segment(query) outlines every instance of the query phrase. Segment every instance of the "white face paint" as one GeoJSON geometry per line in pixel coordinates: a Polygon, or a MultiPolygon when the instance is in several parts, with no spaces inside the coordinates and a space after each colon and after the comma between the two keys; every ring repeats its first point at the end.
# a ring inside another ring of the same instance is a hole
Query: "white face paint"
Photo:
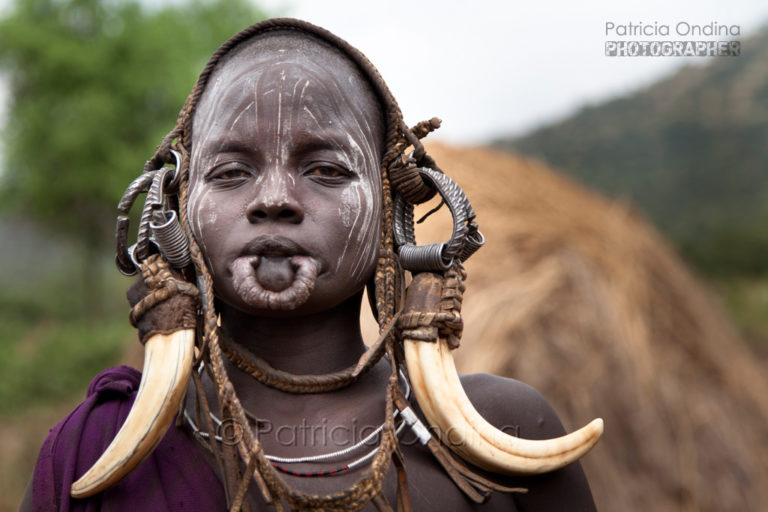
{"type": "Polygon", "coordinates": [[[360,290],[371,275],[377,259],[381,209],[380,171],[382,126],[378,104],[370,91],[360,80],[348,80],[355,72],[350,63],[323,47],[265,55],[248,46],[216,71],[216,76],[195,113],[188,210],[194,232],[212,271],[217,296],[231,305],[249,311],[268,309],[319,309],[333,306],[360,290]]]}

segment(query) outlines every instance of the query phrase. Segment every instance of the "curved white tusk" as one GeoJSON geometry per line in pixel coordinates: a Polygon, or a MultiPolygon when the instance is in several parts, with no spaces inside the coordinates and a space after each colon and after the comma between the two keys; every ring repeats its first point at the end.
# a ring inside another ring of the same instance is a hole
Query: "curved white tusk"
{"type": "Polygon", "coordinates": [[[151,337],[145,344],[145,355],[142,379],[133,405],[124,423],[111,443],[92,467],[71,486],[71,495],[76,498],[84,498],[102,491],[118,482],[138,465],[145,457],[149,455],[162,438],[178,410],[181,401],[185,393],[192,365],[194,350],[194,329],[184,329],[168,335],[158,334],[151,337]]]}
{"type": "Polygon", "coordinates": [[[560,468],[577,460],[590,450],[599,439],[603,431],[603,419],[596,419],[581,429],[565,436],[548,440],[527,440],[505,434],[482,418],[468,399],[459,379],[450,349],[442,338],[434,342],[406,339],[404,343],[405,358],[413,389],[418,402],[427,419],[446,445],[462,457],[477,466],[494,472],[513,475],[527,475],[544,473],[560,468]]]}

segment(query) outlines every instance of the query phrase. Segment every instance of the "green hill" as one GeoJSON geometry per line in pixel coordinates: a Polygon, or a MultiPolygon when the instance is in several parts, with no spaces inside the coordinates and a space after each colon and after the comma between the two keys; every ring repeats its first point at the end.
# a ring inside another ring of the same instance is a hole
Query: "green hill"
{"type": "Polygon", "coordinates": [[[711,274],[768,274],[768,28],[742,42],[742,56],[710,59],[700,66],[688,66],[666,79],[628,96],[586,108],[561,123],[545,127],[521,138],[497,140],[494,146],[536,156],[584,183],[611,196],[627,199],[645,214],[676,243],[685,255],[702,270],[711,274]]]}

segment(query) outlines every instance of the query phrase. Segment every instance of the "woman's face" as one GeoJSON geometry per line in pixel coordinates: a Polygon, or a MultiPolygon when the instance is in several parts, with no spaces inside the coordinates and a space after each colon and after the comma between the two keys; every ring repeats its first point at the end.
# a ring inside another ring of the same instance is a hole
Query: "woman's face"
{"type": "Polygon", "coordinates": [[[314,43],[313,52],[288,50],[264,52],[250,46],[236,54],[215,73],[195,114],[190,171],[189,217],[196,238],[205,255],[213,278],[216,296],[230,306],[255,315],[281,309],[307,313],[329,309],[360,291],[374,270],[378,252],[381,203],[380,166],[383,132],[380,110],[374,96],[348,61],[314,43]]]}

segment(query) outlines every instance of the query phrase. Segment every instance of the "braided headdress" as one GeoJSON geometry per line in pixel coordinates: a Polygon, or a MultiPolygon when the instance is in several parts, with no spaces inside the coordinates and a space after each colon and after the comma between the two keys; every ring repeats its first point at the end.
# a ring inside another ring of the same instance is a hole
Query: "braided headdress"
{"type": "MultiPolygon", "coordinates": [[[[338,388],[351,383],[378,360],[384,352],[388,353],[392,371],[387,393],[386,420],[380,448],[370,467],[356,484],[347,490],[330,496],[315,496],[298,492],[287,486],[261,450],[259,442],[248,429],[244,429],[242,440],[237,444],[239,458],[248,466],[242,477],[237,465],[224,459],[235,454],[216,453],[223,466],[228,491],[233,505],[240,505],[251,472],[256,469],[265,498],[274,502],[278,509],[280,499],[286,500],[292,508],[306,510],[319,509],[357,510],[379,493],[383,479],[396,446],[393,403],[397,379],[397,363],[393,331],[402,283],[394,244],[393,225],[393,186],[411,202],[427,200],[435,193],[419,176],[417,163],[402,154],[413,138],[425,135],[440,124],[436,121],[420,124],[414,134],[404,126],[399,107],[380,75],[367,58],[349,44],[323,29],[299,20],[287,19],[273,19],[256,24],[235,35],[216,51],[205,66],[178,117],[176,126],[165,138],[145,167],[145,173],[172,161],[171,150],[180,154],[178,210],[182,226],[188,240],[202,303],[202,330],[196,342],[201,359],[211,369],[223,415],[247,426],[247,418],[224,369],[224,356],[236,357],[243,352],[234,350],[231,343],[223,347],[217,322],[211,277],[200,249],[194,238],[187,214],[187,203],[193,119],[196,108],[217,65],[230,51],[254,37],[274,31],[299,33],[316,37],[340,51],[351,60],[367,80],[382,106],[385,125],[384,155],[381,162],[382,214],[379,254],[374,279],[374,293],[375,315],[383,333],[379,343],[366,353],[365,358],[355,369],[326,376],[291,376],[273,369],[260,360],[263,383],[294,392],[319,392],[338,388]]],[[[203,417],[201,423],[212,429],[216,427],[203,417]]],[[[218,449],[215,443],[210,444],[215,454],[218,449]]],[[[199,399],[205,396],[199,388],[199,399]]],[[[211,431],[208,439],[214,439],[211,431]]]]}

